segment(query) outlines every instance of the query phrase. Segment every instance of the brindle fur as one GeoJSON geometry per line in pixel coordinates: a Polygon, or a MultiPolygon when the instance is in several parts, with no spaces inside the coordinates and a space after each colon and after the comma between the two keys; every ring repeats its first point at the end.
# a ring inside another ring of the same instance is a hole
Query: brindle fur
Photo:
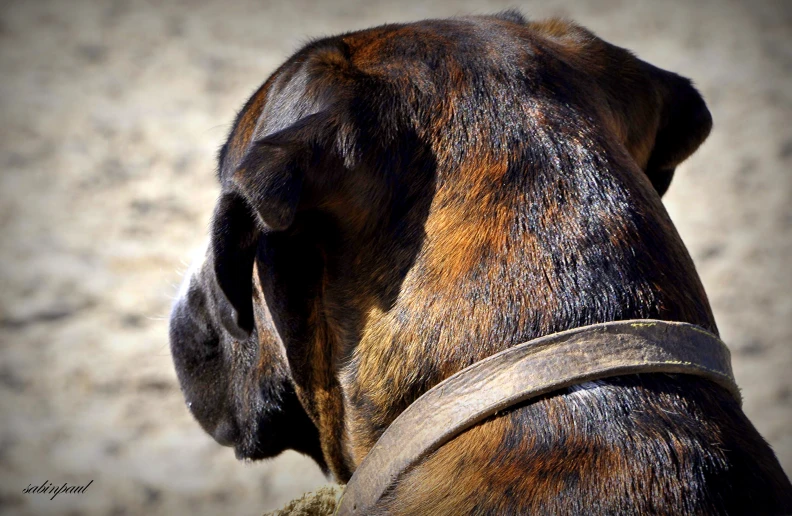
{"type": "MultiPolygon", "coordinates": [[[[286,61],[245,105],[219,158],[222,194],[215,213],[211,249],[203,269],[192,277],[187,296],[175,306],[171,330],[174,359],[187,400],[204,428],[243,457],[262,459],[291,447],[308,454],[344,483],[391,421],[426,390],[457,371],[500,350],[549,333],[605,321],[646,318],[695,323],[717,334],[710,307],[692,262],[660,201],[677,166],[705,140],[711,127],[709,111],[689,80],[654,67],[567,21],[526,22],[518,13],[384,26],[313,42],[286,61]]],[[[408,471],[388,495],[380,514],[792,513],[792,488],[773,453],[726,390],[700,378],[659,374],[621,377],[559,392],[506,410],[464,433],[408,471]]]]}

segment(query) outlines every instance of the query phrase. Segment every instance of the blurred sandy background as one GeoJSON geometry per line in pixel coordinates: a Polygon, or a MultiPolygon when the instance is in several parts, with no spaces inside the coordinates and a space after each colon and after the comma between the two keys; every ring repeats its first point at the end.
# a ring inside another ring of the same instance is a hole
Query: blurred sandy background
{"type": "Polygon", "coordinates": [[[665,202],[700,271],[725,341],[730,345],[747,413],[773,446],[788,472],[792,472],[792,274],[792,3],[764,1],[738,2],[514,1],[319,2],[310,0],[229,2],[61,1],[0,2],[0,514],[259,514],[327,481],[313,464],[292,452],[267,463],[243,464],[205,435],[184,408],[169,355],[166,318],[182,269],[204,238],[215,196],[214,159],[237,110],[274,68],[309,38],[390,22],[519,8],[531,18],[565,14],[651,63],[693,78],[706,97],[716,125],[707,143],[678,171],[665,202]],[[25,495],[21,489],[41,482],[84,484],[94,480],[83,495],[25,495]]]}

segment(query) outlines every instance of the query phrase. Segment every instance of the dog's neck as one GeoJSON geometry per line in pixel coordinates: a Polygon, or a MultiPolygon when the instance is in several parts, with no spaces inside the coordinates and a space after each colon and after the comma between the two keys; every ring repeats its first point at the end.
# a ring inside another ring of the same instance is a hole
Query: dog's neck
{"type": "Polygon", "coordinates": [[[392,199],[402,209],[401,218],[382,221],[360,247],[348,249],[337,258],[339,272],[349,263],[366,264],[353,268],[354,276],[335,275],[336,284],[327,289],[330,320],[347,322],[335,327],[342,364],[341,383],[344,392],[350,459],[357,464],[392,420],[423,392],[455,372],[502,349],[547,334],[594,323],[635,318],[686,321],[717,332],[708,304],[691,260],[651,185],[627,156],[604,142],[583,136],[571,139],[537,132],[535,142],[525,142],[517,159],[493,161],[470,170],[458,166],[453,174],[439,163],[434,183],[426,186],[432,195],[392,199]]]}

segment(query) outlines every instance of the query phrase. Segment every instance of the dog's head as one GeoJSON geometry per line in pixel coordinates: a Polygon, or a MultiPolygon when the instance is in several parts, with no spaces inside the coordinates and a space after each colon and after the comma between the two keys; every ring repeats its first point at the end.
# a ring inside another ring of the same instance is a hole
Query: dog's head
{"type": "MultiPolygon", "coordinates": [[[[578,231],[592,243],[638,238],[629,224],[608,226],[608,203],[642,204],[666,225],[659,199],[669,185],[675,167],[703,142],[712,122],[702,98],[688,80],[652,66],[564,21],[528,23],[512,12],[503,15],[385,26],[310,43],[279,68],[243,108],[220,155],[219,176],[222,189],[214,214],[210,244],[203,262],[187,277],[171,318],[171,346],[176,368],[188,405],[201,426],[221,443],[234,446],[238,456],[254,459],[273,456],[290,447],[308,454],[344,480],[394,416],[422,392],[455,370],[496,350],[493,346],[514,344],[537,333],[575,323],[569,311],[612,302],[586,301],[599,294],[594,279],[568,287],[562,278],[598,258],[579,253],[574,263],[560,263],[536,235],[547,230],[558,248],[574,249],[575,243],[563,240],[578,231]],[[511,255],[531,271],[501,266],[511,255]],[[571,172],[585,169],[585,181],[571,172]]],[[[669,271],[654,274],[647,266],[633,294],[664,315],[669,271]]],[[[602,274],[639,275],[605,262],[602,274]]],[[[620,316],[592,314],[581,320],[620,316]]]]}

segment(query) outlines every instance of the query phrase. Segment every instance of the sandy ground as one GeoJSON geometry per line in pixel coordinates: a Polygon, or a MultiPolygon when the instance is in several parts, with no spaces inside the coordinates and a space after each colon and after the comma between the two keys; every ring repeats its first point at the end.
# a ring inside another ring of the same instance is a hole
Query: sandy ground
{"type": "Polygon", "coordinates": [[[308,1],[194,2],[72,1],[0,2],[0,429],[0,514],[259,514],[327,481],[313,464],[292,452],[267,463],[243,464],[204,434],[184,407],[168,353],[166,315],[190,252],[202,243],[217,190],[213,178],[214,156],[242,102],[283,59],[309,38],[388,22],[498,10],[517,5],[530,17],[565,14],[654,64],[693,78],[707,98],[716,126],[707,143],[680,169],[664,202],[697,263],[725,341],[732,349],[736,375],[744,393],[745,411],[776,450],[787,471],[792,473],[792,307],[790,263],[792,249],[792,8],[779,2],[569,2],[331,2],[308,1]],[[22,489],[45,482],[91,485],[83,495],[33,496],[22,489]]]}

